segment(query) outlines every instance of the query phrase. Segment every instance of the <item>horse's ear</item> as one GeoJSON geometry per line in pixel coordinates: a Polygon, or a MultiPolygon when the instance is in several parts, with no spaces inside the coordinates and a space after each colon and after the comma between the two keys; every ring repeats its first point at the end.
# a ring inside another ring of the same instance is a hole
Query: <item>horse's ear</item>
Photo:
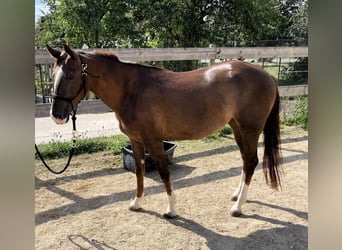
{"type": "Polygon", "coordinates": [[[61,52],[52,48],[47,44],[46,46],[47,50],[51,56],[52,56],[57,59],[60,57],[61,52]]]}
{"type": "Polygon", "coordinates": [[[75,58],[75,54],[73,50],[66,44],[64,44],[63,47],[65,52],[69,55],[70,55],[70,56],[73,60],[75,58]]]}

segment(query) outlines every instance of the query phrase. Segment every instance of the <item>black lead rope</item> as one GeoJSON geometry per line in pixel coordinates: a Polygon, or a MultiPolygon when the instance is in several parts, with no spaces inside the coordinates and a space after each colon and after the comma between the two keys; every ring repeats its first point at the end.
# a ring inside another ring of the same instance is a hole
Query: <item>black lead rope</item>
{"type": "Polygon", "coordinates": [[[68,160],[66,164],[62,170],[58,171],[53,170],[45,161],[42,156],[35,142],[35,148],[38,155],[40,159],[48,170],[53,173],[56,174],[60,174],[64,172],[68,167],[73,156],[76,145],[76,110],[74,110],[72,114],[73,129],[72,134],[72,148],[70,149],[69,156],[68,160]]]}

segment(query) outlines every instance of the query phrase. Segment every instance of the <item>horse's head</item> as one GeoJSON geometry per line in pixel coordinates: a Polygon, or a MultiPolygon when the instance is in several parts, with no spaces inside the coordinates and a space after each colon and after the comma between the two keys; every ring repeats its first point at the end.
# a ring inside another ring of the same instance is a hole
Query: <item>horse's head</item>
{"type": "Polygon", "coordinates": [[[53,71],[54,91],[53,100],[51,106],[50,114],[52,119],[58,124],[64,124],[68,122],[70,113],[74,111],[81,100],[85,96],[86,92],[85,83],[81,73],[83,73],[82,68],[83,67],[79,56],[76,52],[72,50],[66,45],[64,45],[64,51],[59,51],[52,48],[47,45],[47,49],[51,56],[57,59],[56,60],[53,71]]]}

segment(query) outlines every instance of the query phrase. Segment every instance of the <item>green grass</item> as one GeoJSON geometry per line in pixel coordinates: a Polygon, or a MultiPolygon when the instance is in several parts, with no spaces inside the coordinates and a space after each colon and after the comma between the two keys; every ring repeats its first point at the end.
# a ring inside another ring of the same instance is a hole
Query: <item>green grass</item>
{"type": "MultiPolygon", "coordinates": [[[[122,148],[129,144],[129,140],[127,136],[123,135],[117,135],[113,136],[107,137],[92,138],[80,139],[76,140],[76,147],[73,155],[79,155],[85,153],[93,153],[103,151],[110,151],[112,154],[117,155],[121,154],[122,148]]],[[[55,159],[60,158],[67,157],[72,146],[71,142],[52,141],[46,144],[41,144],[37,146],[42,155],[44,159],[55,159]]],[[[217,139],[233,133],[229,125],[227,125],[220,131],[206,138],[213,139],[217,139]]],[[[36,159],[38,159],[38,155],[36,153],[36,159]]]]}
{"type": "Polygon", "coordinates": [[[232,134],[232,130],[230,126],[228,125],[226,125],[223,129],[207,137],[209,139],[217,139],[221,137],[226,137],[228,135],[232,134]]]}
{"type": "MultiPolygon", "coordinates": [[[[123,135],[116,135],[114,136],[106,137],[92,138],[80,139],[76,140],[76,147],[73,155],[77,155],[85,153],[92,153],[102,151],[109,151],[115,155],[120,154],[123,148],[129,144],[129,140],[127,136],[123,135]]],[[[70,150],[72,146],[71,142],[66,142],[52,141],[46,144],[42,144],[38,145],[39,150],[41,153],[44,159],[54,159],[58,158],[67,157],[70,150]]],[[[35,158],[38,159],[37,153],[35,158]]]]}

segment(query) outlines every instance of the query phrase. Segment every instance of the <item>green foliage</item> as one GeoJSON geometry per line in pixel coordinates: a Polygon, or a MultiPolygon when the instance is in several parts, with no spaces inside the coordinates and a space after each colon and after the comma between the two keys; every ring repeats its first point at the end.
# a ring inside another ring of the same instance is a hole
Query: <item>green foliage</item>
{"type": "Polygon", "coordinates": [[[290,0],[286,1],[272,0],[249,1],[245,0],[238,1],[234,0],[225,1],[197,0],[121,0],[115,1],[101,0],[97,1],[83,0],[41,0],[49,6],[50,13],[40,18],[36,26],[36,46],[44,47],[46,43],[59,48],[63,42],[67,42],[73,47],[81,48],[85,42],[90,48],[99,47],[205,47],[211,44],[218,46],[255,46],[259,40],[273,40],[289,38],[307,38],[307,0],[290,0]]]}
{"type": "Polygon", "coordinates": [[[295,110],[293,114],[289,116],[284,117],[282,121],[285,125],[292,126],[299,126],[302,128],[307,130],[308,128],[308,97],[306,96],[302,96],[296,104],[295,110]]]}
{"type": "Polygon", "coordinates": [[[109,145],[109,149],[112,153],[116,155],[121,153],[122,149],[122,147],[127,146],[129,144],[129,140],[127,136],[123,135],[117,135],[119,136],[115,136],[109,145]]]}
{"type": "MultiPolygon", "coordinates": [[[[127,146],[129,142],[128,137],[124,135],[115,135],[115,136],[96,138],[80,139],[76,141],[76,147],[73,155],[77,155],[85,153],[93,153],[101,151],[109,151],[116,155],[121,153],[122,147],[127,146]]],[[[71,148],[71,143],[69,142],[52,141],[46,144],[42,144],[38,146],[39,150],[44,158],[49,159],[67,157],[69,152],[71,148]]],[[[38,158],[37,154],[35,158],[38,158]]]]}
{"type": "Polygon", "coordinates": [[[221,137],[226,137],[228,135],[232,134],[232,130],[230,126],[228,125],[226,125],[223,129],[207,137],[209,139],[217,139],[221,137]]]}
{"type": "Polygon", "coordinates": [[[281,78],[283,82],[294,82],[298,84],[299,83],[307,83],[308,79],[308,57],[303,57],[305,58],[297,58],[295,62],[290,62],[287,66],[283,67],[280,73],[280,78],[281,78]]]}
{"type": "MultiPolygon", "coordinates": [[[[44,159],[51,159],[56,158],[67,157],[69,152],[71,148],[71,144],[70,143],[66,143],[55,141],[54,141],[47,144],[38,145],[38,148],[40,152],[44,159]]],[[[38,155],[36,153],[36,159],[38,159],[38,155]]]]}
{"type": "Polygon", "coordinates": [[[129,34],[135,29],[129,17],[129,7],[126,1],[115,1],[101,0],[97,1],[81,0],[41,0],[49,6],[50,13],[40,18],[38,21],[36,29],[36,47],[44,47],[46,42],[55,47],[61,47],[64,42],[69,43],[72,47],[81,48],[83,44],[87,44],[90,48],[107,47],[113,47],[114,44],[122,41],[129,42],[129,37],[136,36],[129,34]]]}
{"type": "MultiPolygon", "coordinates": [[[[73,155],[78,155],[86,153],[88,154],[103,151],[110,151],[112,154],[117,155],[121,154],[122,150],[122,147],[129,145],[129,140],[127,136],[123,135],[117,135],[113,136],[107,137],[92,138],[80,139],[76,140],[76,147],[73,155]]],[[[42,144],[38,145],[39,150],[42,155],[44,159],[56,159],[66,157],[67,158],[72,145],[71,142],[62,142],[53,140],[46,144],[42,144]]],[[[226,125],[222,130],[208,137],[208,139],[217,139],[221,137],[225,137],[233,133],[230,126],[226,125]]],[[[36,159],[39,159],[37,153],[36,155],[36,159]]]]}
{"type": "Polygon", "coordinates": [[[299,1],[296,11],[291,15],[290,20],[291,22],[288,29],[289,33],[291,33],[292,37],[296,39],[308,39],[308,0],[303,0],[305,1],[299,1]]]}

